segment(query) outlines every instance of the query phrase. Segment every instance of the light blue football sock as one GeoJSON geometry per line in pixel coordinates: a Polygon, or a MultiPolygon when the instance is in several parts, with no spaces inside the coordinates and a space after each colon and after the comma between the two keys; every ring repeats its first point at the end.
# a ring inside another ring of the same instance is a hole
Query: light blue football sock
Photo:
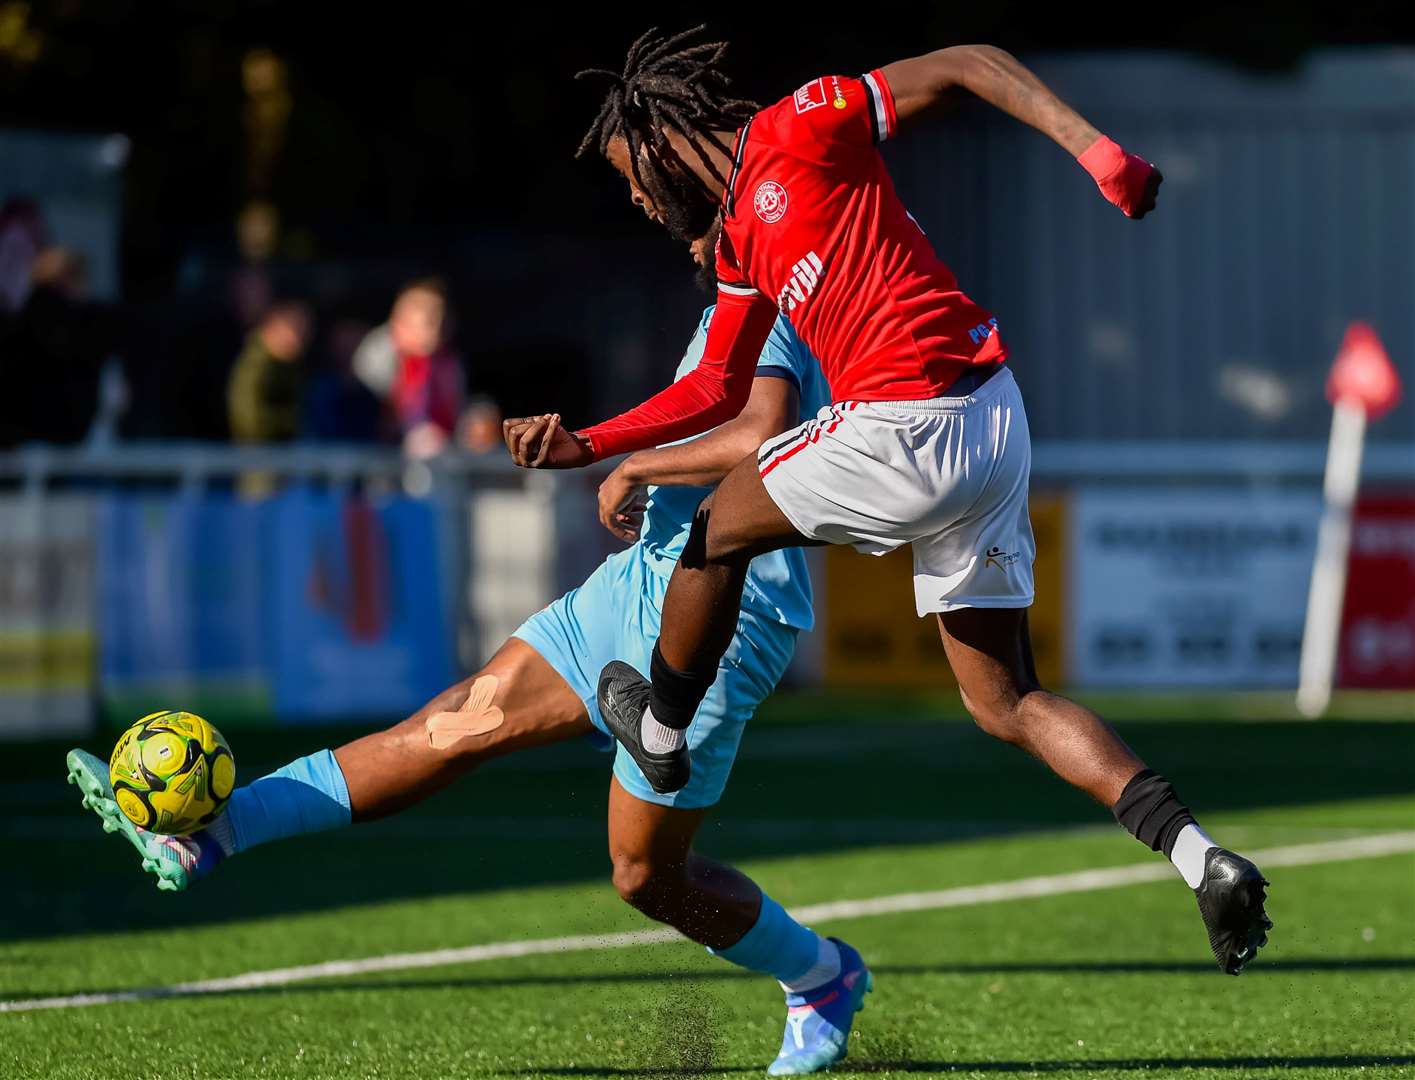
{"type": "Polygon", "coordinates": [[[816,965],[820,954],[821,938],[812,930],[799,924],[775,901],[763,892],[760,912],[757,921],[737,943],[722,949],[708,949],[710,953],[744,968],[773,975],[779,982],[788,983],[797,980],[816,965]]]}
{"type": "Polygon", "coordinates": [[[332,752],[326,749],[299,759],[270,774],[234,791],[223,814],[205,830],[228,855],[274,840],[345,827],[351,823],[350,800],[344,776],[332,752]]]}

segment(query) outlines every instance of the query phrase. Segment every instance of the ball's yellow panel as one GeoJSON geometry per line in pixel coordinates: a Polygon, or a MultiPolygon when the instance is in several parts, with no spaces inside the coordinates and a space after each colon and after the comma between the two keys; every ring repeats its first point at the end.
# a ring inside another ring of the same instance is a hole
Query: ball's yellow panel
{"type": "Polygon", "coordinates": [[[117,788],[115,792],[115,799],[120,809],[126,817],[141,828],[149,827],[152,823],[152,814],[141,798],[132,791],[125,788],[117,788]]]}
{"type": "Polygon", "coordinates": [[[221,812],[235,785],[235,767],[230,748],[218,730],[202,717],[182,711],[162,711],[145,717],[122,734],[110,760],[110,776],[121,811],[138,826],[158,832],[183,836],[209,823],[221,812]]]}
{"type": "Polygon", "coordinates": [[[210,782],[213,795],[220,800],[227,800],[235,786],[235,772],[234,761],[229,753],[222,753],[215,757],[212,765],[210,782]]]}
{"type": "Polygon", "coordinates": [[[159,731],[141,742],[141,762],[144,768],[154,776],[166,781],[182,768],[187,756],[187,741],[181,734],[171,731],[159,731]]]}

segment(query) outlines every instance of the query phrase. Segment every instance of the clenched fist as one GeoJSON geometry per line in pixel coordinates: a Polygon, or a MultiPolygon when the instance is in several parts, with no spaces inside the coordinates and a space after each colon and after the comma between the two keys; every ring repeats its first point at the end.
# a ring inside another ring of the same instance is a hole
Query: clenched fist
{"type": "Polygon", "coordinates": [[[589,440],[563,428],[559,414],[544,414],[536,417],[510,418],[503,421],[503,438],[515,464],[521,467],[563,469],[582,467],[594,462],[594,452],[589,440]]]}

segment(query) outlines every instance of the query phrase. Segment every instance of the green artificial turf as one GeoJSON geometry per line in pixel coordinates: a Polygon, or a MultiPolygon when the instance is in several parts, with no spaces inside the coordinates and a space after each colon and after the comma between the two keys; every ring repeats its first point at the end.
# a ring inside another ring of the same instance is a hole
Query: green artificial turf
{"type": "MultiPolygon", "coordinates": [[[[1415,1077],[1415,857],[1402,855],[1270,870],[1273,941],[1247,975],[1226,979],[1213,968],[1192,897],[1177,877],[1152,884],[821,924],[863,950],[877,982],[839,1075],[1252,1078],[1415,1077]]],[[[608,762],[576,746],[492,765],[414,812],[388,822],[243,853],[187,895],[158,894],[122,842],[101,833],[63,784],[62,746],[6,748],[7,783],[0,791],[0,840],[7,846],[0,917],[0,1000],[148,987],[321,961],[648,926],[609,888],[602,822],[608,762]]],[[[784,1011],[775,985],[682,942],[363,974],[266,989],[0,1016],[0,1077],[17,1078],[612,1076],[759,1076],[779,1045],[784,1011]]],[[[702,848],[737,863],[788,906],[929,890],[1155,860],[1090,805],[1023,756],[960,723],[918,724],[848,699],[809,727],[782,715],[749,734],[726,801],[702,832],[702,848]]],[[[1307,722],[1195,718],[1123,724],[1123,734],[1174,780],[1212,834],[1245,851],[1415,829],[1415,726],[1394,720],[1307,722]]],[[[348,733],[306,730],[279,734],[240,733],[234,749],[245,777],[348,733]]]]}

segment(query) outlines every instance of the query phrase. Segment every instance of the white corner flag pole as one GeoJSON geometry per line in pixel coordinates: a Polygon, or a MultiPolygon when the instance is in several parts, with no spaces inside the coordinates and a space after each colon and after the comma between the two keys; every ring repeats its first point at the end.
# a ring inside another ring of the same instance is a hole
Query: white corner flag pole
{"type": "Polygon", "coordinates": [[[1362,404],[1343,397],[1335,406],[1324,480],[1324,510],[1320,524],[1301,649],[1299,683],[1296,699],[1297,710],[1305,717],[1316,718],[1324,714],[1330,704],[1334,680],[1352,529],[1352,514],[1358,488],[1367,415],[1362,404]]]}

